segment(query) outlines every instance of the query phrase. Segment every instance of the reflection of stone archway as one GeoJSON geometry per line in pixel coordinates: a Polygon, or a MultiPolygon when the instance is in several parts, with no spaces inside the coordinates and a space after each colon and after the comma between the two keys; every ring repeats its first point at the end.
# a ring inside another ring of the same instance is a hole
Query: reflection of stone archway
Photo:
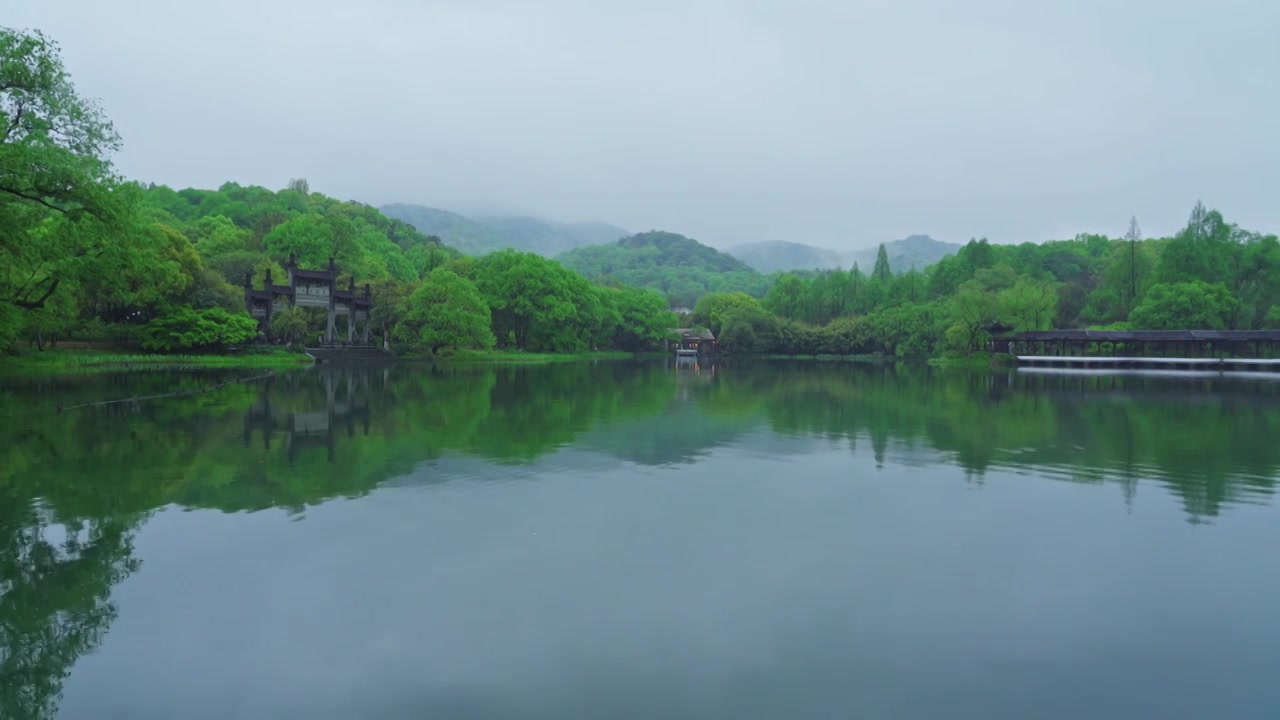
{"type": "MultiPolygon", "coordinates": [[[[371,415],[369,407],[371,372],[367,367],[334,366],[326,369],[269,379],[262,383],[259,399],[247,411],[243,420],[243,439],[246,445],[251,444],[254,431],[260,432],[264,449],[269,449],[278,435],[284,443],[291,464],[300,450],[313,447],[324,447],[329,460],[333,461],[337,434],[342,431],[349,437],[355,436],[358,426],[364,435],[368,435],[371,428],[371,415]],[[309,391],[311,402],[301,408],[295,406],[284,408],[273,406],[271,399],[273,390],[281,390],[277,383],[288,383],[287,389],[309,391]],[[323,401],[314,392],[323,389],[323,401]]],[[[378,375],[385,385],[386,371],[378,375]]]]}

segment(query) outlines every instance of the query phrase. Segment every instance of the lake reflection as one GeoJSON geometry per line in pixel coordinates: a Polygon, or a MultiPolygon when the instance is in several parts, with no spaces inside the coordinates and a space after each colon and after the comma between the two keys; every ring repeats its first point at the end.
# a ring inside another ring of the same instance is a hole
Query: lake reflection
{"type": "Polygon", "coordinates": [[[1275,717],[1280,705],[1270,671],[1280,668],[1280,625],[1267,601],[1280,581],[1263,549],[1280,540],[1272,500],[1280,457],[1280,377],[1004,373],[794,362],[733,363],[710,367],[636,361],[501,367],[314,368],[183,397],[65,410],[81,403],[211,386],[255,371],[157,372],[7,380],[0,395],[0,717],[1011,717],[1275,717]]]}

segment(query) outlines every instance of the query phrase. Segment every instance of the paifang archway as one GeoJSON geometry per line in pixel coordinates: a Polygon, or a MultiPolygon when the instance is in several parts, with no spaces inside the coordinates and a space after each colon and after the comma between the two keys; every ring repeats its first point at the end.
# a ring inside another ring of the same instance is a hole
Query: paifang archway
{"type": "Polygon", "coordinates": [[[291,254],[287,263],[288,285],[277,285],[273,283],[271,271],[267,270],[263,290],[252,289],[252,276],[247,274],[244,288],[247,310],[259,323],[259,327],[270,341],[270,326],[275,315],[294,307],[310,307],[326,309],[327,317],[326,328],[322,341],[323,346],[371,346],[370,333],[371,287],[366,283],[361,292],[357,292],[354,278],[350,279],[347,290],[339,290],[337,280],[339,269],[331,257],[325,270],[306,270],[298,267],[295,256],[291,254]],[[346,317],[346,339],[338,338],[337,317],[346,317]],[[358,340],[356,326],[360,327],[358,340]]]}

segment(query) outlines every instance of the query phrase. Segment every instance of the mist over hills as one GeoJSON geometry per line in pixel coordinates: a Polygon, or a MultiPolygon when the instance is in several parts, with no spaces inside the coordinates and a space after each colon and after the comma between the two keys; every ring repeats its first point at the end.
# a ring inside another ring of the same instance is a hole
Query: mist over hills
{"type": "MultiPolygon", "coordinates": [[[[649,267],[687,267],[698,272],[757,272],[765,274],[794,270],[849,268],[856,264],[866,272],[875,264],[877,246],[844,252],[788,241],[774,241],[740,244],[722,251],[674,233],[642,233],[636,236],[617,226],[601,222],[559,222],[524,216],[488,215],[466,216],[455,212],[417,204],[393,203],[378,208],[387,216],[408,223],[423,234],[439,236],[444,243],[468,254],[477,255],[508,248],[562,259],[571,265],[581,265],[597,276],[607,275],[606,268],[616,266],[629,276],[637,262],[649,267]],[[624,249],[643,250],[642,256],[622,261],[624,249]],[[574,256],[566,253],[582,248],[606,248],[574,256]],[[600,262],[606,256],[612,263],[600,262]]],[[[892,269],[897,272],[923,268],[959,250],[960,244],[941,242],[927,235],[915,235],[885,243],[892,269]]]]}
{"type": "Polygon", "coordinates": [[[447,244],[467,254],[476,255],[509,248],[550,257],[578,247],[612,242],[630,234],[627,230],[605,223],[595,222],[563,223],[522,216],[482,216],[473,218],[442,209],[414,204],[394,203],[381,206],[379,210],[385,215],[412,225],[421,233],[438,236],[447,244]]]}
{"type": "MultiPolygon", "coordinates": [[[[769,241],[735,246],[727,251],[760,272],[767,273],[794,270],[848,268],[856,264],[865,272],[869,272],[875,262],[878,246],[844,253],[794,242],[769,241]]],[[[958,251],[962,245],[935,240],[927,235],[912,235],[905,238],[885,243],[891,267],[895,272],[905,272],[913,268],[922,269],[958,251]]]]}

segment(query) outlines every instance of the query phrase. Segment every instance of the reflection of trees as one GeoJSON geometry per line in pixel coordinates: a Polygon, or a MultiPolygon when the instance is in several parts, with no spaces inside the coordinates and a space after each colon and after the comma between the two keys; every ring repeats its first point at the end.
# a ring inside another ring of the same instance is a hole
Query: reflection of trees
{"type": "MultiPolygon", "coordinates": [[[[882,462],[910,457],[918,447],[942,452],[979,480],[990,468],[1023,468],[1077,482],[1114,482],[1127,503],[1138,493],[1138,478],[1152,479],[1180,499],[1193,522],[1213,518],[1228,504],[1271,498],[1280,463],[1280,383],[1221,378],[1193,380],[1147,377],[976,373],[912,367],[741,362],[702,377],[656,363],[570,363],[541,366],[495,367],[408,365],[388,369],[318,368],[196,396],[62,413],[36,411],[0,417],[0,717],[40,717],[54,712],[63,679],[78,656],[97,647],[114,616],[110,588],[137,568],[130,539],[149,510],[171,503],[231,511],[275,507],[298,509],[335,497],[359,495],[446,454],[466,455],[513,463],[527,462],[570,445],[644,464],[686,462],[765,424],[779,436],[836,438],[882,462]]],[[[110,376],[11,384],[5,391],[5,407],[40,408],[211,382],[206,375],[146,373],[125,380],[110,376]]]]}
{"type": "Polygon", "coordinates": [[[111,588],[138,568],[139,562],[132,557],[132,536],[138,520],[132,517],[57,522],[50,510],[27,503],[9,503],[0,524],[0,718],[39,718],[54,717],[64,681],[78,657],[97,648],[117,613],[109,597],[111,588]]]}
{"type": "Polygon", "coordinates": [[[946,452],[969,473],[979,478],[991,467],[1027,468],[1080,482],[1116,482],[1129,503],[1137,491],[1137,477],[1155,479],[1180,498],[1192,518],[1215,517],[1226,504],[1271,496],[1280,466],[1280,445],[1271,441],[1280,431],[1280,383],[1225,377],[1194,379],[1152,376],[1091,376],[1012,373],[999,375],[908,366],[842,366],[770,363],[740,367],[721,376],[719,392],[708,399],[714,404],[725,396],[729,407],[741,407],[746,396],[761,409],[775,431],[869,440],[878,462],[891,447],[921,444],[946,452]]]}

